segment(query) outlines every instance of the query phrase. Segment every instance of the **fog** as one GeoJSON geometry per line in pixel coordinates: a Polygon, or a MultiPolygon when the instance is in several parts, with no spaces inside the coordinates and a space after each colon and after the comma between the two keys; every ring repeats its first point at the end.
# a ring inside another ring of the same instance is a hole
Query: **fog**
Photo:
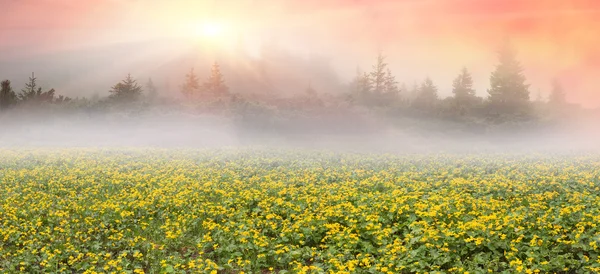
{"type": "Polygon", "coordinates": [[[547,152],[598,151],[600,134],[600,97],[597,92],[598,59],[597,38],[599,5],[586,1],[474,1],[469,0],[399,1],[297,1],[293,0],[271,1],[148,1],[114,0],[72,1],[63,0],[24,1],[2,1],[8,16],[0,17],[0,80],[9,79],[18,94],[33,71],[44,91],[54,88],[57,94],[74,98],[69,104],[16,102],[12,108],[0,109],[0,147],[256,147],[322,149],[345,151],[406,153],[429,152],[547,152]],[[524,78],[533,115],[529,121],[492,121],[486,111],[492,71],[497,68],[499,47],[506,41],[514,45],[524,78]],[[387,67],[398,85],[399,95],[378,105],[362,104],[351,98],[355,76],[373,71],[378,54],[384,54],[387,67]],[[206,102],[192,102],[180,92],[186,74],[193,68],[201,82],[207,78],[215,61],[219,65],[231,95],[245,100],[253,109],[237,106],[228,100],[212,106],[206,102]],[[158,99],[151,100],[146,90],[138,102],[116,107],[108,97],[110,89],[127,75],[131,74],[142,87],[150,77],[156,86],[158,99]],[[477,102],[468,115],[452,109],[453,81],[462,67],[468,68],[473,79],[472,87],[477,102]],[[437,87],[434,110],[421,111],[412,104],[417,89],[427,77],[437,87]],[[559,108],[548,102],[554,79],[563,85],[565,101],[559,108]]]}
{"type": "MultiPolygon", "coordinates": [[[[174,111],[169,114],[148,112],[135,115],[112,114],[102,115],[91,115],[84,113],[43,117],[39,115],[30,117],[5,115],[0,116],[0,147],[11,148],[107,147],[174,148],[253,148],[276,149],[310,149],[345,152],[376,153],[569,153],[587,153],[600,152],[600,132],[595,119],[580,120],[567,126],[517,130],[499,127],[481,132],[463,132],[447,126],[439,129],[412,126],[404,129],[384,122],[379,118],[364,114],[342,117],[327,117],[285,121],[266,125],[258,121],[241,121],[235,117],[201,114],[191,114],[174,111]]],[[[412,120],[409,124],[432,123],[427,120],[412,120]]]]}

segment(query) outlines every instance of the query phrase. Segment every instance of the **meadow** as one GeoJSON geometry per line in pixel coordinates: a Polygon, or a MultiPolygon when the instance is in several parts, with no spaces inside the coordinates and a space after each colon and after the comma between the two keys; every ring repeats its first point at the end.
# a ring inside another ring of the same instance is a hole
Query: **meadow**
{"type": "Polygon", "coordinates": [[[581,273],[600,272],[599,244],[600,238],[600,155],[466,155],[382,155],[290,150],[225,149],[217,150],[137,149],[83,149],[0,149],[0,272],[55,273],[527,273],[581,273]]]}

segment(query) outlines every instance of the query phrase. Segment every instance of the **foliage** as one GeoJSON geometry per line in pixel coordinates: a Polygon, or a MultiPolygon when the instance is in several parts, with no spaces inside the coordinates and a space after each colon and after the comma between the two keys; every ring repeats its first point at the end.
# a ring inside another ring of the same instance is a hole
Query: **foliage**
{"type": "Polygon", "coordinates": [[[216,61],[211,68],[211,72],[208,78],[203,85],[204,91],[209,95],[213,97],[223,97],[228,95],[229,89],[226,84],[223,76],[220,70],[220,67],[216,61]]]}
{"type": "Polygon", "coordinates": [[[380,52],[377,57],[376,63],[374,64],[370,73],[357,71],[357,75],[350,85],[352,89],[351,94],[355,103],[371,107],[387,107],[394,106],[399,100],[400,89],[397,82],[388,65],[385,61],[385,56],[380,52]]]}
{"type": "Polygon", "coordinates": [[[25,86],[17,96],[20,101],[26,103],[64,103],[72,99],[63,96],[55,97],[55,90],[51,89],[47,91],[42,91],[41,87],[37,86],[37,79],[34,74],[32,74],[25,86]]]}
{"type": "Polygon", "coordinates": [[[141,97],[143,89],[131,75],[132,74],[128,74],[126,78],[112,87],[110,91],[109,90],[110,94],[109,98],[116,101],[125,102],[130,102],[138,100],[141,97]]]}
{"type": "Polygon", "coordinates": [[[416,97],[413,102],[413,106],[419,109],[426,111],[430,111],[435,108],[438,101],[438,90],[429,77],[427,77],[422,83],[419,89],[418,89],[416,97]]]}
{"type": "Polygon", "coordinates": [[[0,111],[6,110],[12,106],[16,103],[18,98],[17,97],[11,86],[11,82],[9,80],[5,80],[0,83],[0,111]]]}
{"type": "Polygon", "coordinates": [[[495,68],[490,77],[489,101],[492,117],[500,121],[508,120],[522,120],[529,118],[530,105],[530,101],[529,85],[525,83],[526,79],[523,73],[523,69],[517,59],[515,50],[507,43],[498,51],[499,63],[495,68]]]}
{"type": "Polygon", "coordinates": [[[181,88],[182,93],[187,99],[191,99],[197,97],[200,91],[200,86],[198,78],[195,73],[193,68],[192,68],[189,73],[185,75],[185,81],[181,88]]]}
{"type": "Polygon", "coordinates": [[[123,272],[128,273],[269,273],[486,273],[591,273],[600,271],[599,245],[600,197],[600,157],[587,155],[525,156],[512,155],[480,156],[475,155],[405,156],[343,154],[291,151],[224,150],[217,151],[80,149],[76,150],[2,150],[0,160],[0,272],[65,273],[123,272]]]}
{"type": "Polygon", "coordinates": [[[464,114],[471,109],[472,109],[478,98],[475,94],[475,90],[473,88],[473,81],[471,75],[465,66],[461,71],[461,72],[453,82],[453,88],[452,92],[454,95],[454,100],[455,106],[459,112],[459,113],[464,114]]]}
{"type": "Polygon", "coordinates": [[[373,65],[372,70],[369,75],[369,78],[371,82],[371,86],[373,87],[373,92],[377,94],[384,92],[386,86],[387,76],[386,71],[387,73],[387,63],[385,63],[385,56],[380,52],[377,57],[377,62],[373,65]]]}

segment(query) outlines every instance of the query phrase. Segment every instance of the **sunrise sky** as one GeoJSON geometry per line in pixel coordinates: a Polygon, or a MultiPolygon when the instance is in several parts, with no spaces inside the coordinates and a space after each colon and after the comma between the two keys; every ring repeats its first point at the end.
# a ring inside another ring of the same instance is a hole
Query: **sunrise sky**
{"type": "Polygon", "coordinates": [[[212,24],[226,30],[220,42],[233,44],[243,40],[249,51],[262,41],[275,39],[291,51],[301,54],[318,54],[328,56],[342,78],[348,80],[354,73],[357,66],[368,69],[378,50],[385,52],[398,79],[410,84],[429,75],[439,87],[442,94],[448,94],[452,79],[464,65],[473,72],[479,95],[485,95],[489,74],[495,62],[494,51],[504,38],[509,38],[517,48],[531,85],[532,98],[539,91],[546,95],[552,78],[556,77],[567,87],[568,100],[593,107],[600,106],[600,93],[596,83],[600,75],[600,19],[600,2],[593,0],[390,0],[383,1],[337,0],[202,0],[196,1],[172,0],[1,0],[3,14],[0,18],[0,73],[6,69],[1,62],[34,58],[55,52],[64,52],[119,43],[163,39],[194,40],[204,32],[206,24],[212,24]]]}

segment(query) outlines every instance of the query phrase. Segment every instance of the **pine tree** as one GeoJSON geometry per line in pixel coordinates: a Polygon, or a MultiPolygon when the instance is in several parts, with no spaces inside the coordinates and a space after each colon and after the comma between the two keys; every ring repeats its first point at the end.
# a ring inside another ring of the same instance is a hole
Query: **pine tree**
{"type": "Polygon", "coordinates": [[[489,101],[491,106],[496,113],[512,116],[522,116],[528,112],[530,100],[529,85],[525,83],[526,79],[524,75],[521,65],[517,60],[515,50],[507,43],[499,50],[499,63],[491,74],[490,79],[491,88],[488,90],[489,96],[489,101]]]}
{"type": "MultiPolygon", "coordinates": [[[[72,101],[72,98],[66,96],[60,95],[56,98],[55,97],[54,103],[60,104],[62,103],[66,103],[72,101]]],[[[78,98],[75,99],[78,100],[78,98]]]]}
{"type": "Polygon", "coordinates": [[[25,86],[17,96],[19,100],[26,102],[46,102],[50,103],[54,102],[55,90],[51,89],[45,92],[42,91],[42,88],[37,86],[37,79],[33,72],[31,77],[29,77],[29,82],[27,82],[25,86]]]}
{"type": "Polygon", "coordinates": [[[432,110],[437,103],[438,99],[438,92],[437,88],[428,76],[423,82],[419,88],[417,95],[413,103],[416,107],[425,110],[432,110]]]}
{"type": "Polygon", "coordinates": [[[552,84],[552,89],[549,98],[549,104],[555,107],[560,107],[565,105],[566,103],[566,98],[565,92],[560,82],[556,79],[555,79],[552,84]]]}
{"type": "Polygon", "coordinates": [[[377,57],[377,61],[373,68],[373,69],[369,76],[370,76],[371,85],[373,88],[373,92],[379,94],[385,92],[386,78],[386,71],[387,65],[385,62],[385,56],[380,52],[377,57]]]}
{"type": "Polygon", "coordinates": [[[465,105],[470,103],[474,100],[476,96],[473,87],[473,81],[471,76],[469,72],[465,66],[459,75],[455,79],[453,83],[453,89],[452,91],[454,95],[455,100],[461,104],[465,105]]]}
{"type": "Polygon", "coordinates": [[[225,83],[224,78],[220,70],[220,68],[217,62],[212,64],[211,73],[209,77],[204,84],[203,87],[205,91],[214,96],[220,97],[228,95],[229,89],[225,83]]]}
{"type": "Polygon", "coordinates": [[[369,75],[367,73],[361,72],[360,68],[356,68],[356,74],[354,78],[350,84],[351,89],[350,94],[351,100],[356,103],[364,103],[367,97],[371,90],[369,75]]]}
{"type": "Polygon", "coordinates": [[[187,99],[191,99],[197,97],[199,94],[200,87],[199,80],[195,73],[193,67],[185,77],[185,81],[181,88],[181,91],[183,94],[187,99]]]}
{"type": "Polygon", "coordinates": [[[132,78],[131,74],[128,74],[126,78],[120,82],[113,86],[109,92],[111,93],[109,97],[112,99],[120,101],[134,101],[138,99],[141,95],[143,91],[142,87],[138,84],[136,80],[132,78]]]}
{"type": "Polygon", "coordinates": [[[5,80],[0,83],[0,111],[6,110],[16,103],[17,99],[17,97],[11,86],[11,82],[9,80],[5,80]]]}
{"type": "Polygon", "coordinates": [[[453,88],[454,100],[455,106],[461,114],[465,112],[472,107],[476,100],[475,90],[473,88],[473,81],[471,76],[469,72],[465,66],[453,82],[453,88]]]}
{"type": "Polygon", "coordinates": [[[390,94],[397,95],[401,92],[398,86],[398,82],[396,80],[394,74],[393,76],[389,67],[386,71],[386,73],[384,81],[384,92],[390,94]]]}
{"type": "Polygon", "coordinates": [[[27,101],[32,100],[41,95],[42,91],[41,87],[38,87],[36,82],[37,80],[34,73],[32,73],[32,75],[29,79],[25,86],[18,95],[18,98],[23,101],[27,101]]]}
{"type": "Polygon", "coordinates": [[[356,80],[357,86],[357,92],[363,96],[367,96],[371,92],[373,88],[371,82],[369,74],[365,72],[359,73],[361,72],[357,71],[357,82],[356,80]]]}

